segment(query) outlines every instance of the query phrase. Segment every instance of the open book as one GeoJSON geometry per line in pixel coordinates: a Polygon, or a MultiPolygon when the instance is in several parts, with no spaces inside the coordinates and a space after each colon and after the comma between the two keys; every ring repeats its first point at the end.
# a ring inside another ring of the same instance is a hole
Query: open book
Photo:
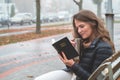
{"type": "Polygon", "coordinates": [[[64,52],[68,60],[69,59],[73,59],[73,58],[78,56],[78,54],[74,47],[72,45],[67,37],[65,37],[56,42],[52,44],[53,46],[61,56],[61,52],[64,52]]]}

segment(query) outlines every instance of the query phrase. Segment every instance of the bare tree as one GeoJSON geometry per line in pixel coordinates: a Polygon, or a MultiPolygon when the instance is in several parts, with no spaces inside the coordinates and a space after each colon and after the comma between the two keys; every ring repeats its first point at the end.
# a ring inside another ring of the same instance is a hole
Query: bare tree
{"type": "Polygon", "coordinates": [[[41,33],[41,29],[40,16],[40,0],[36,0],[36,17],[37,15],[36,20],[36,33],[41,33]]]}
{"type": "Polygon", "coordinates": [[[79,10],[83,9],[82,8],[82,6],[83,0],[79,0],[79,2],[76,1],[76,0],[72,0],[79,6],[79,10]]]}
{"type": "Polygon", "coordinates": [[[97,5],[97,16],[100,17],[101,17],[101,5],[103,0],[93,0],[93,3],[97,5]]]}

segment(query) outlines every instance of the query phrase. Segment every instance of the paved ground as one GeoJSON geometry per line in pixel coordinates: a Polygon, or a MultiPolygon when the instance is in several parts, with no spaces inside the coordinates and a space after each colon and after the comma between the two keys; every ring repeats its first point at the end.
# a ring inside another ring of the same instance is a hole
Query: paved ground
{"type": "MultiPolygon", "coordinates": [[[[71,37],[70,33],[66,34],[59,35],[43,38],[28,41],[12,44],[7,45],[3,46],[0,46],[0,80],[32,80],[36,77],[40,75],[50,71],[55,70],[61,69],[65,67],[61,61],[59,59],[55,50],[52,46],[52,39],[59,39],[65,36],[68,36],[70,39],[71,37]]],[[[120,50],[120,24],[115,24],[114,35],[114,41],[116,48],[116,50],[120,50]]]]}
{"type": "Polygon", "coordinates": [[[53,38],[56,39],[56,40],[65,36],[68,36],[70,39],[70,32],[69,34],[65,34],[54,36],[49,37],[45,38],[32,40],[30,41],[22,42],[14,44],[7,45],[5,46],[1,46],[0,49],[0,80],[31,80],[40,75],[47,72],[54,70],[63,69],[65,67],[63,63],[59,60],[57,53],[53,47],[52,46],[52,40],[53,38]]]}

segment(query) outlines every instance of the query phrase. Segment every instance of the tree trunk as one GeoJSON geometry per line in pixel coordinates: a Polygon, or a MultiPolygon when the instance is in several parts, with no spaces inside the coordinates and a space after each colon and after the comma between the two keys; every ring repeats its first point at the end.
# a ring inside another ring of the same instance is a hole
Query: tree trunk
{"type": "Polygon", "coordinates": [[[40,0],[36,0],[36,32],[37,34],[42,32],[41,31],[40,29],[41,29],[40,16],[40,0]]]}
{"type": "Polygon", "coordinates": [[[83,0],[80,0],[80,2],[77,2],[76,0],[72,0],[76,3],[77,6],[78,4],[79,10],[79,11],[82,10],[82,6],[83,0]]]}
{"type": "Polygon", "coordinates": [[[82,10],[82,6],[83,0],[81,0],[79,3],[79,11],[82,10]]]}

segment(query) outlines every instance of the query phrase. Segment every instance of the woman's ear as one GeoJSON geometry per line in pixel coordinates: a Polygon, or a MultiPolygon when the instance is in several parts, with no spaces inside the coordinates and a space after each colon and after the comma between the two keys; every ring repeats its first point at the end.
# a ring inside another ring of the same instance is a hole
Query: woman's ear
{"type": "Polygon", "coordinates": [[[95,20],[93,20],[92,23],[93,26],[98,26],[98,22],[95,20]]]}

